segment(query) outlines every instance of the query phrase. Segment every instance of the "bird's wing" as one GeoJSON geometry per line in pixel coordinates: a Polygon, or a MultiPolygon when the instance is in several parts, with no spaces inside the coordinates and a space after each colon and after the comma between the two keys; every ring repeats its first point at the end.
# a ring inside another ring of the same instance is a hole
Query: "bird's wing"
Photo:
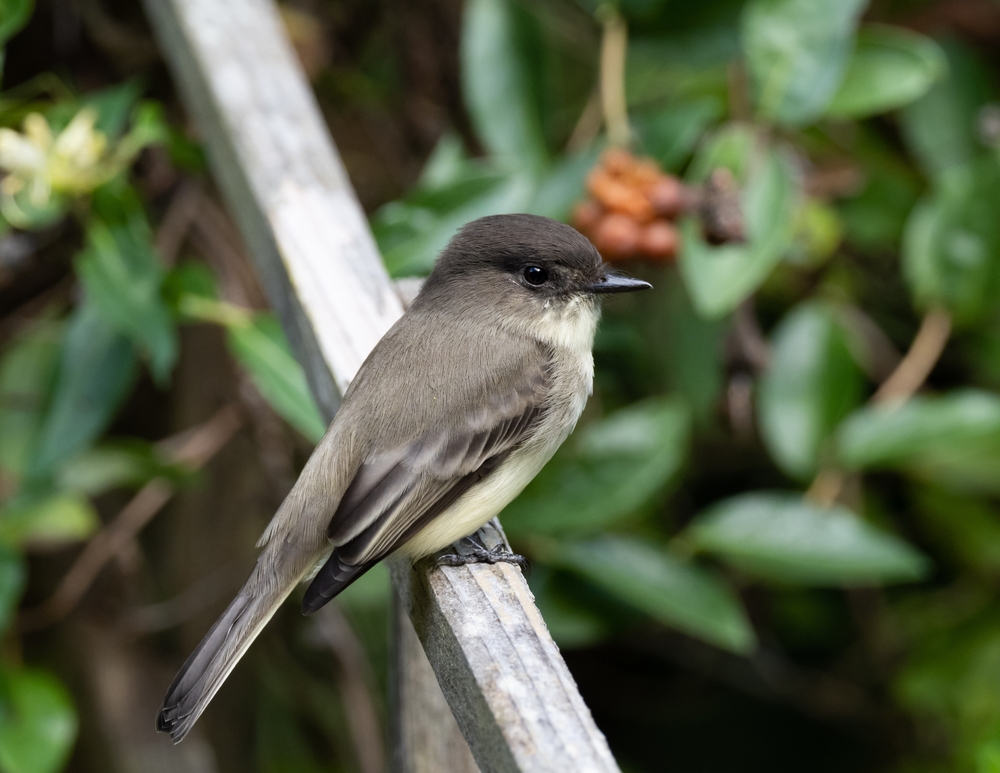
{"type": "Polygon", "coordinates": [[[551,355],[539,349],[538,355],[511,364],[511,370],[499,379],[506,386],[499,390],[487,387],[469,392],[466,398],[449,412],[450,419],[432,432],[374,456],[363,462],[346,490],[330,522],[327,534],[335,549],[307,590],[302,609],[314,612],[369,567],[402,545],[476,483],[491,472],[532,433],[542,417],[542,405],[551,381],[551,355]]]}

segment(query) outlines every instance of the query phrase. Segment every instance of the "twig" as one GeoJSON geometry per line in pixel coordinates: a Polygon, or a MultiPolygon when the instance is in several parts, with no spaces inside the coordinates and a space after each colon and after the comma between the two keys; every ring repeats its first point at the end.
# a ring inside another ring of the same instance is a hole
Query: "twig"
{"type": "Polygon", "coordinates": [[[238,306],[253,308],[265,308],[267,304],[255,274],[243,251],[243,243],[223,210],[208,196],[202,193],[195,217],[191,239],[193,244],[212,266],[220,281],[220,288],[223,299],[238,306]]]}
{"type": "Polygon", "coordinates": [[[599,10],[599,15],[603,28],[600,67],[601,96],[605,122],[610,146],[627,147],[631,138],[631,132],[628,121],[625,87],[625,70],[627,47],[627,27],[625,21],[611,5],[604,5],[599,10]]]}
{"type": "MultiPolygon", "coordinates": [[[[892,405],[899,406],[915,394],[924,383],[942,354],[951,332],[952,324],[950,315],[942,309],[932,309],[925,316],[906,354],[869,400],[871,405],[892,405]]],[[[820,470],[804,495],[806,499],[824,507],[829,507],[839,498],[847,479],[844,472],[831,469],[820,470]]]]}
{"type": "Polygon", "coordinates": [[[203,197],[199,186],[196,182],[184,181],[173,195],[161,221],[156,236],[156,251],[165,265],[172,266],[175,262],[180,249],[193,223],[203,197]]]}
{"type": "Polygon", "coordinates": [[[908,351],[892,373],[881,385],[871,399],[872,404],[901,403],[908,399],[922,386],[942,354],[952,329],[952,321],[949,313],[941,309],[932,309],[926,314],[908,351]]]}
{"type": "MultiPolygon", "coordinates": [[[[107,562],[115,557],[150,521],[171,498],[175,490],[174,483],[159,476],[145,484],[112,521],[92,538],[63,578],[56,590],[45,602],[20,614],[18,623],[19,631],[30,631],[50,625],[61,619],[73,609],[87,591],[107,562]]],[[[223,447],[243,423],[242,417],[234,407],[227,405],[201,426],[161,443],[173,463],[183,465],[193,470],[201,467],[223,447]]]]}

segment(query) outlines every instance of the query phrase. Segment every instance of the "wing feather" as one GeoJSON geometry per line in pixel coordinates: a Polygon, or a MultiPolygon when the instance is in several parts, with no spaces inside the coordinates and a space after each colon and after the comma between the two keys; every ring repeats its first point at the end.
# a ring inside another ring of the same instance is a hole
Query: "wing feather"
{"type": "Polygon", "coordinates": [[[485,390],[463,411],[457,411],[453,421],[432,435],[416,438],[392,452],[383,453],[361,464],[330,521],[327,534],[335,550],[310,584],[303,602],[303,611],[315,611],[374,564],[394,551],[492,471],[533,433],[543,416],[543,402],[550,384],[551,352],[545,351],[526,369],[523,362],[515,387],[498,395],[485,390]]]}

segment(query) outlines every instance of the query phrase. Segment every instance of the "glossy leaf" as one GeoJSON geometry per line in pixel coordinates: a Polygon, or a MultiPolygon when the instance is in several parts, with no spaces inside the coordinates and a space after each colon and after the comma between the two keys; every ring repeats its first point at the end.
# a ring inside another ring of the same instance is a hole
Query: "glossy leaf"
{"type": "MultiPolygon", "coordinates": [[[[705,241],[696,222],[690,217],[682,223],[683,249],[680,260],[681,274],[699,313],[707,317],[719,317],[731,311],[761,285],[792,244],[795,212],[800,198],[800,184],[797,173],[787,155],[778,150],[757,148],[750,152],[750,158],[735,159],[736,163],[747,166],[747,178],[742,191],[741,200],[748,239],[745,244],[730,244],[714,247],[705,241]]],[[[708,166],[708,162],[702,160],[701,167],[708,166]]]]}
{"type": "Polygon", "coordinates": [[[592,533],[647,506],[677,472],[685,459],[688,444],[689,418],[687,410],[675,401],[660,399],[646,401],[619,411],[601,421],[588,425],[560,452],[503,513],[502,521],[508,533],[592,533]]]}
{"type": "Polygon", "coordinates": [[[570,570],[619,599],[670,626],[723,648],[740,653],[748,653],[756,647],[755,637],[738,597],[722,580],[709,571],[693,564],[649,542],[634,538],[608,535],[588,542],[560,542],[543,550],[542,557],[551,564],[570,570]]]}
{"type": "Polygon", "coordinates": [[[847,70],[858,18],[867,4],[864,0],[841,0],[837,2],[816,3],[811,0],[751,0],[745,7],[742,24],[742,43],[758,112],[762,117],[789,125],[805,125],[819,117],[835,94],[847,70]]]}
{"type": "Polygon", "coordinates": [[[65,687],[53,676],[45,672],[32,669],[0,672],[0,769],[7,773],[55,773],[60,770],[68,757],[76,737],[78,722],[71,698],[65,687]]]}
{"type": "Polygon", "coordinates": [[[970,49],[953,42],[948,42],[942,45],[947,57],[947,75],[935,83],[925,96],[901,111],[901,128],[908,145],[926,173],[934,178],[951,169],[971,164],[982,155],[985,149],[977,133],[978,119],[983,106],[998,97],[991,79],[991,74],[981,60],[970,49]]]}
{"type": "Polygon", "coordinates": [[[148,357],[152,374],[161,385],[165,383],[176,360],[178,351],[177,336],[170,313],[161,292],[164,276],[164,270],[153,248],[151,232],[141,211],[132,214],[127,221],[109,226],[99,221],[92,222],[87,229],[87,247],[77,260],[77,271],[89,298],[100,313],[114,328],[134,341],[148,357]]]}
{"type": "Polygon", "coordinates": [[[575,576],[559,572],[545,564],[535,564],[528,578],[532,595],[549,631],[561,649],[568,649],[595,645],[614,632],[613,626],[593,603],[593,594],[588,592],[590,588],[575,576]]]}
{"type": "Polygon", "coordinates": [[[826,111],[826,115],[837,118],[861,118],[899,108],[923,96],[935,82],[945,74],[947,67],[946,58],[939,46],[927,37],[896,27],[872,25],[861,28],[857,38],[857,44],[844,79],[826,111]]]}
{"type": "Polygon", "coordinates": [[[67,493],[58,493],[45,496],[25,495],[16,499],[0,511],[0,542],[19,546],[27,544],[59,544],[81,540],[90,536],[99,526],[100,522],[94,507],[87,498],[79,494],[67,493]]]}
{"type": "Polygon", "coordinates": [[[907,470],[925,478],[982,491],[1000,491],[1000,398],[993,394],[971,390],[957,390],[939,397],[914,397],[901,406],[883,406],[867,407],[855,412],[841,426],[837,438],[838,454],[843,463],[853,468],[893,468],[907,470]]]}
{"type": "Polygon", "coordinates": [[[5,474],[18,479],[23,475],[38,434],[54,382],[63,329],[59,323],[45,321],[13,341],[5,350],[0,358],[0,466],[5,474]]]}
{"type": "Polygon", "coordinates": [[[707,97],[686,103],[674,104],[655,113],[640,114],[634,122],[636,131],[642,142],[644,152],[656,159],[663,169],[677,171],[686,160],[710,125],[720,119],[725,112],[720,100],[707,97]]]}
{"type": "Polygon", "coordinates": [[[825,442],[840,420],[859,404],[861,395],[861,374],[850,353],[845,333],[829,307],[816,303],[804,303],[793,309],[777,327],[772,337],[772,357],[760,381],[757,402],[761,435],[775,461],[790,476],[806,479],[816,473],[825,442]]]}
{"type": "MultiPolygon", "coordinates": [[[[3,45],[26,25],[34,10],[34,0],[0,0],[0,46],[3,45]]],[[[0,55],[0,62],[2,62],[2,55],[0,55]]]]}
{"type": "Polygon", "coordinates": [[[869,585],[918,580],[926,576],[930,566],[927,559],[901,539],[877,529],[838,504],[826,509],[811,504],[796,494],[757,492],[728,499],[699,514],[684,533],[692,545],[756,576],[806,585],[869,585]]]}
{"type": "MultiPolygon", "coordinates": [[[[438,255],[460,228],[470,221],[483,216],[525,211],[535,194],[535,183],[524,176],[514,176],[490,185],[485,190],[471,197],[454,196],[454,206],[439,212],[416,204],[399,203],[388,210],[380,210],[380,227],[376,230],[386,267],[393,277],[409,276],[429,273],[438,255]],[[396,230],[391,241],[385,238],[391,233],[387,227],[390,221],[396,230]]],[[[462,181],[459,185],[464,188],[469,184],[462,181]]]]}
{"type": "Polygon", "coordinates": [[[18,606],[27,578],[27,570],[23,556],[17,551],[6,546],[0,545],[0,632],[6,631],[18,606]]]}
{"type": "Polygon", "coordinates": [[[182,474],[178,469],[166,464],[160,459],[155,447],[142,441],[121,441],[113,443],[104,443],[88,450],[65,463],[57,473],[56,484],[60,490],[95,496],[120,486],[140,486],[157,476],[177,477],[182,474]]]}
{"type": "Polygon", "coordinates": [[[271,314],[256,314],[250,324],[244,326],[234,325],[229,328],[229,345],[235,357],[246,370],[261,393],[277,412],[304,435],[314,442],[318,441],[326,431],[326,426],[312,397],[303,370],[292,354],[277,320],[271,314]]]}
{"type": "Polygon", "coordinates": [[[53,398],[46,414],[29,470],[33,478],[49,476],[60,463],[78,454],[87,447],[104,431],[131,388],[136,372],[136,361],[132,343],[109,325],[91,303],[85,303],[71,315],[62,347],[53,398]]]}
{"type": "Polygon", "coordinates": [[[531,59],[526,27],[532,22],[515,0],[471,0],[465,7],[460,49],[462,84],[465,101],[478,136],[486,147],[508,168],[539,172],[548,164],[548,158],[539,110],[539,100],[534,87],[535,76],[530,70],[531,59]]]}
{"type": "Polygon", "coordinates": [[[940,176],[936,190],[915,208],[907,224],[903,242],[903,271],[917,304],[925,308],[938,305],[951,311],[957,323],[973,322],[996,309],[1000,285],[1000,219],[996,214],[996,202],[1000,200],[1000,162],[987,158],[972,166],[953,168],[940,176]]]}
{"type": "Polygon", "coordinates": [[[922,532],[930,537],[936,547],[958,561],[961,565],[990,578],[1000,577],[1000,513],[994,505],[978,497],[929,486],[915,487],[912,499],[915,511],[919,516],[922,532]]]}

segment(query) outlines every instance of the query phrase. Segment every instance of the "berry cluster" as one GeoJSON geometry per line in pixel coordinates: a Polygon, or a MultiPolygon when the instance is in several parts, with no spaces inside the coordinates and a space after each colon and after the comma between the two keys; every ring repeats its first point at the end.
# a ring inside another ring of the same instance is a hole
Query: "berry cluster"
{"type": "Polygon", "coordinates": [[[626,150],[610,149],[603,154],[598,165],[588,174],[587,187],[590,197],[575,207],[571,223],[591,240],[605,259],[612,262],[633,259],[645,259],[653,261],[673,261],[680,249],[680,237],[675,224],[677,218],[697,205],[696,198],[677,178],[663,173],[653,160],[634,156],[626,150]]]}

